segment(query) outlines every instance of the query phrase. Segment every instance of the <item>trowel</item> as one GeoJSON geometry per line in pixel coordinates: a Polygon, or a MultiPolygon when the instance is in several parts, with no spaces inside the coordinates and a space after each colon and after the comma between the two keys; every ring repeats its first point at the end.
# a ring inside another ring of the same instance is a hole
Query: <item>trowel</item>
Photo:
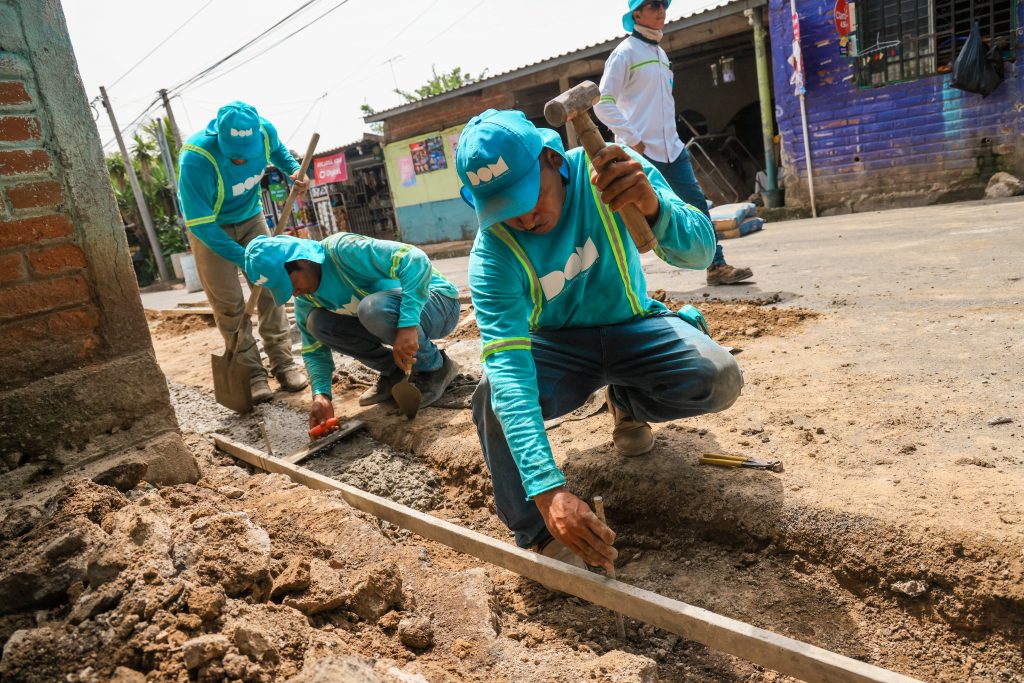
{"type": "Polygon", "coordinates": [[[391,394],[402,413],[410,420],[414,419],[419,409],[422,397],[421,391],[414,385],[409,382],[410,372],[407,371],[404,378],[392,388],[391,394]]]}

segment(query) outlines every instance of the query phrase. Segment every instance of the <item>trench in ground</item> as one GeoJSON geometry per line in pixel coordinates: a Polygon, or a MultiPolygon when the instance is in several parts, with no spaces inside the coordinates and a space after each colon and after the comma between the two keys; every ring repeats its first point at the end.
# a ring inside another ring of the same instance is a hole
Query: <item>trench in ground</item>
{"type": "MultiPolygon", "coordinates": [[[[618,533],[618,574],[622,581],[838,652],[926,680],[1024,681],[1022,610],[1018,604],[968,603],[966,609],[984,611],[985,615],[962,614],[955,620],[937,607],[937,595],[907,595],[853,574],[832,549],[846,548],[849,540],[832,545],[827,539],[811,551],[781,533],[773,535],[770,524],[756,529],[729,522],[730,515],[712,511],[704,520],[671,515],[673,490],[660,498],[618,490],[607,469],[585,459],[571,465],[570,477],[588,494],[601,492],[609,503],[609,522],[618,533]]],[[[512,624],[503,633],[520,638],[530,623],[541,624],[560,634],[566,647],[587,647],[599,654],[616,649],[644,655],[659,663],[659,681],[724,680],[777,680],[774,673],[627,618],[627,639],[618,640],[610,612],[576,599],[557,596],[527,579],[518,579],[499,595],[512,624]]],[[[504,540],[510,540],[507,531],[494,515],[489,491],[480,491],[480,477],[466,478],[433,469],[425,459],[359,433],[345,439],[302,463],[309,469],[504,540]]],[[[171,394],[183,431],[219,433],[257,448],[265,448],[254,416],[238,416],[216,404],[210,392],[172,383],[171,394]]],[[[281,404],[268,404],[257,414],[266,422],[275,454],[288,454],[306,446],[306,414],[281,404]]],[[[422,545],[423,539],[391,527],[388,534],[399,543],[422,545]]],[[[885,543],[874,531],[873,542],[885,543]]]]}

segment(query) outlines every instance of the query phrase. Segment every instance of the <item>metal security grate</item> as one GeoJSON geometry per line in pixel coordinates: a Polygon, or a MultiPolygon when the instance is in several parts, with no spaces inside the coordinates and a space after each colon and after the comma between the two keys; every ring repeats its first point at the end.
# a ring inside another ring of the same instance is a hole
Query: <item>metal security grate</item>
{"type": "Polygon", "coordinates": [[[1015,30],[1016,0],[861,0],[859,14],[857,69],[858,82],[861,87],[873,87],[949,71],[955,58],[967,37],[974,21],[978,21],[985,41],[990,41],[997,36],[1010,34],[1015,30]]]}

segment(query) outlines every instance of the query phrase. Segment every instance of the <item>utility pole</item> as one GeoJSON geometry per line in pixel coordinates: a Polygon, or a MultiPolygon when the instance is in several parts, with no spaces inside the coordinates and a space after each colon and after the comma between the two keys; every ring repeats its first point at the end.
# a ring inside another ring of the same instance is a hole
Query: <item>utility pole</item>
{"type": "Polygon", "coordinates": [[[177,181],[173,160],[164,132],[164,124],[163,120],[159,118],[155,118],[160,133],[157,139],[158,144],[161,153],[161,157],[167,173],[167,177],[171,192],[176,213],[179,219],[179,224],[184,228],[184,223],[180,206],[178,202],[177,181]]]}
{"type": "Polygon", "coordinates": [[[123,158],[125,167],[136,201],[156,262],[160,278],[165,282],[170,282],[170,278],[153,222],[132,163],[123,139],[105,88],[101,85],[100,90],[103,103],[108,113],[117,143],[123,158]]]}
{"type": "Polygon", "coordinates": [[[182,138],[174,117],[167,91],[166,89],[159,90],[159,94],[162,100],[176,145],[179,151],[182,146],[182,138]]]}

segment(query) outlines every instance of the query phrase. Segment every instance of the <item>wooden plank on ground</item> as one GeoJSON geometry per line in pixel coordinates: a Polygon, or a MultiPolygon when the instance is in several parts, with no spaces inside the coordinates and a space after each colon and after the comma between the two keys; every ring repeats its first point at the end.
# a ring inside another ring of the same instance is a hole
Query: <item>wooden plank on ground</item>
{"type": "Polygon", "coordinates": [[[713,648],[812,683],[921,683],[915,679],[784,636],[557,561],[434,517],[310,471],[219,435],[214,435],[215,446],[237,458],[268,472],[285,474],[295,481],[314,489],[339,491],[346,502],[356,508],[422,536],[544,584],[549,587],[575,596],[713,648]]]}
{"type": "Polygon", "coordinates": [[[365,421],[354,419],[346,422],[338,427],[338,429],[308,447],[283,458],[287,462],[293,464],[297,464],[317,452],[330,446],[337,441],[365,427],[365,421]]]}

